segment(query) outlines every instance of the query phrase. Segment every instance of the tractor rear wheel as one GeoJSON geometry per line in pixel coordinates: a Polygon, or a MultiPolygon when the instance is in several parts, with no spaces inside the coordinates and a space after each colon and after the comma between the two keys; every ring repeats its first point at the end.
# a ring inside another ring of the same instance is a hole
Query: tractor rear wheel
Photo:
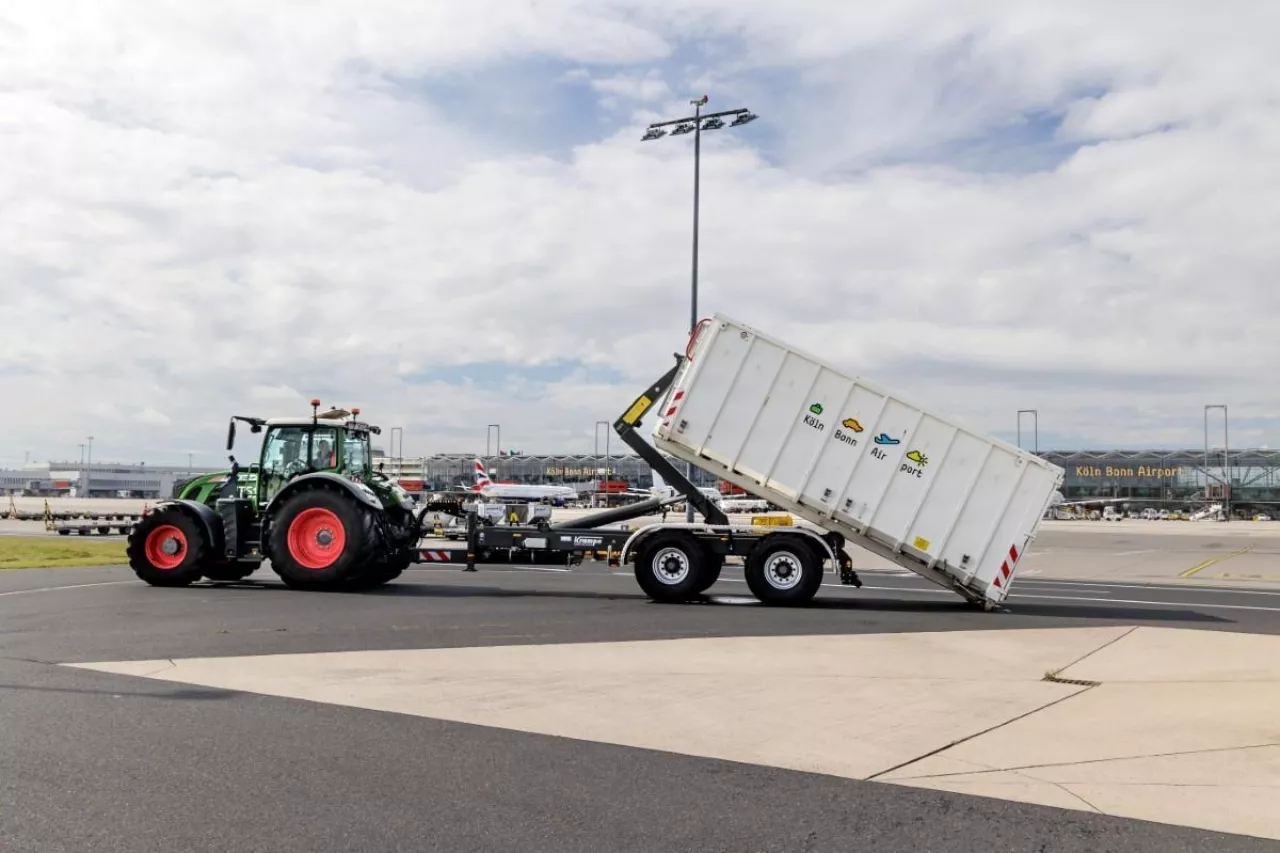
{"type": "Polygon", "coordinates": [[[200,579],[210,560],[210,551],[206,536],[200,525],[184,511],[176,507],[165,507],[149,514],[138,523],[130,534],[126,551],[130,567],[140,579],[153,586],[174,587],[187,586],[200,579]]]}
{"type": "Polygon", "coordinates": [[[400,551],[385,559],[369,565],[348,581],[346,588],[350,591],[362,591],[372,589],[386,584],[400,576],[405,569],[413,563],[413,551],[400,551]]]}
{"type": "Polygon", "coordinates": [[[303,589],[340,589],[368,569],[374,561],[377,538],[372,513],[349,496],[329,489],[307,489],[287,498],[271,520],[269,539],[271,567],[289,587],[303,589]]]}

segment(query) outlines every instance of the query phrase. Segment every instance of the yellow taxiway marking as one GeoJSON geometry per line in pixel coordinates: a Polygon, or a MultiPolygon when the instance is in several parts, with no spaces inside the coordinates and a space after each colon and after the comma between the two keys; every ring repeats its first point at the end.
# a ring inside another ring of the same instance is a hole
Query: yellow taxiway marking
{"type": "Polygon", "coordinates": [[[1223,556],[1211,558],[1200,563],[1181,573],[1179,577],[1186,578],[1190,577],[1207,568],[1215,564],[1251,551],[1254,547],[1253,545],[1231,552],[1223,556]]]}

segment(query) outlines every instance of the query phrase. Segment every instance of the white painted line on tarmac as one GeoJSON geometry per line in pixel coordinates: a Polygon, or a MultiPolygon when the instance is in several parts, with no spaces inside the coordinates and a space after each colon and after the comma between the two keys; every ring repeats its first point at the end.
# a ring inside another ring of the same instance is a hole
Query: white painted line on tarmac
{"type": "Polygon", "coordinates": [[[1130,600],[1107,598],[1096,598],[1072,596],[1026,595],[1011,593],[1006,600],[1019,599],[1030,599],[1093,602],[1112,604],[1152,605],[1169,608],[1194,609],[1210,608],[1215,609],[1241,610],[1271,612],[1280,612],[1280,607],[1272,607],[1218,604],[1199,602],[1156,601],[1144,600],[1130,600]]]}
{"type": "Polygon", "coordinates": [[[1099,582],[1078,581],[1047,579],[1021,579],[1018,583],[1019,588],[1025,584],[1038,584],[1058,586],[1075,586],[1158,590],[1184,593],[1189,592],[1200,592],[1239,595],[1255,595],[1280,596],[1280,591],[1258,589],[1241,587],[1233,588],[1224,588],[1205,586],[1193,583],[1181,584],[1099,582]]]}
{"type": "MultiPolygon", "coordinates": [[[[572,572],[572,569],[559,567],[529,566],[519,566],[500,568],[496,568],[491,565],[477,564],[479,571],[490,573],[512,573],[528,571],[561,572],[572,572]]],[[[462,564],[454,564],[449,567],[411,567],[404,571],[455,573],[463,573],[462,564]]]]}
{"type": "Polygon", "coordinates": [[[100,582],[93,583],[68,585],[0,592],[0,597],[73,589],[114,585],[136,584],[139,581],[133,580],[128,581],[100,582]]]}

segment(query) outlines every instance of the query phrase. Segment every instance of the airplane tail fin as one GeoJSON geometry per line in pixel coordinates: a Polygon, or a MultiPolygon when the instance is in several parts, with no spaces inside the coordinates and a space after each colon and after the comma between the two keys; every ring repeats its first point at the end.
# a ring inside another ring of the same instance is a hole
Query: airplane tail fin
{"type": "Polygon", "coordinates": [[[474,491],[479,491],[491,483],[481,459],[477,458],[474,461],[474,468],[475,482],[472,489],[474,491]]]}

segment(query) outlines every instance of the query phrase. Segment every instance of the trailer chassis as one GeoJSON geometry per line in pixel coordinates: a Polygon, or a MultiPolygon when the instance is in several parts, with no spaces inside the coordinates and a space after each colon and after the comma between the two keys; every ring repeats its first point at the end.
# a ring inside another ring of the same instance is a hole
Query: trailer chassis
{"type": "Polygon", "coordinates": [[[795,526],[760,528],[732,525],[726,515],[638,432],[642,416],[669,391],[686,357],[675,353],[676,364],[640,395],[612,425],[620,438],[679,492],[676,497],[651,499],[560,524],[506,525],[483,519],[475,511],[454,513],[467,520],[466,549],[417,549],[414,562],[464,564],[464,571],[476,571],[477,565],[504,563],[579,565],[589,555],[614,567],[633,563],[638,584],[654,601],[671,602],[694,599],[716,582],[727,557],[742,558],[751,593],[766,604],[804,604],[819,590],[827,562],[839,572],[842,584],[862,586],[840,534],[795,526]],[[700,513],[702,521],[646,524],[634,530],[604,526],[631,520],[684,500],[700,513]]]}

